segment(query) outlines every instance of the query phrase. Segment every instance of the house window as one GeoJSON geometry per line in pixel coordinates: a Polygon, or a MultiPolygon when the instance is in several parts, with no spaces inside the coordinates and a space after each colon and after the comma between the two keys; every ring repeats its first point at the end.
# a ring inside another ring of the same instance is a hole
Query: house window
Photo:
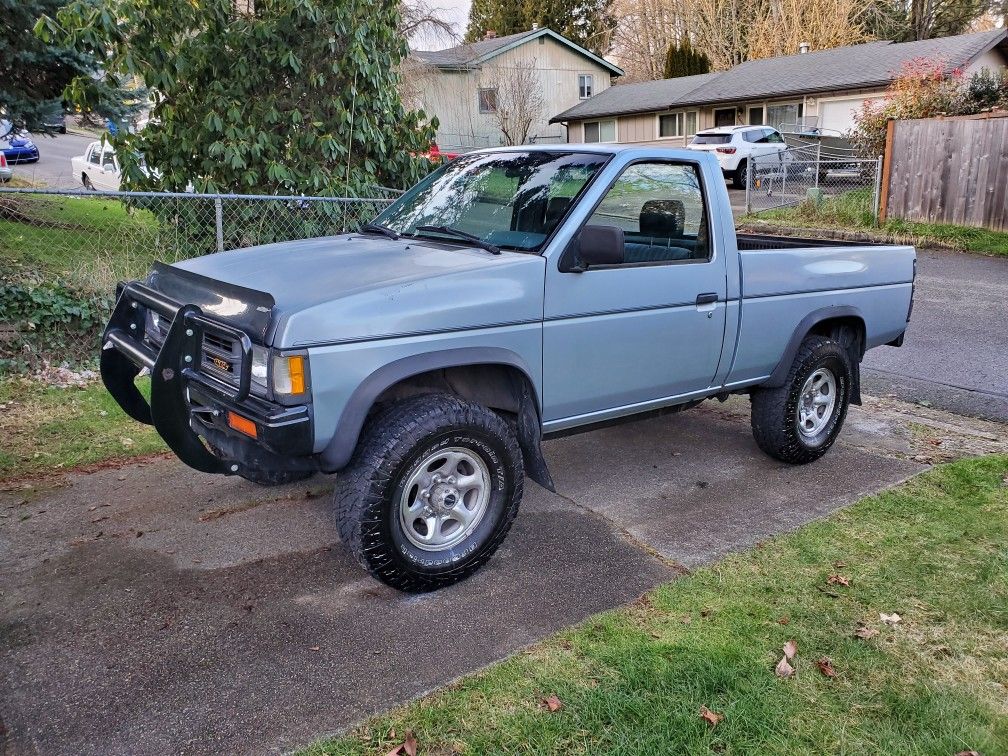
{"type": "Polygon", "coordinates": [[[802,116],[802,103],[782,103],[768,105],[766,111],[766,120],[765,125],[785,131],[794,131],[799,123],[802,116]]]}
{"type": "Polygon", "coordinates": [[[717,109],[714,112],[714,123],[715,127],[730,126],[734,126],[736,121],[736,111],[734,107],[733,108],[717,109]]]}
{"type": "Polygon", "coordinates": [[[663,138],[674,137],[682,137],[684,134],[684,113],[679,112],[659,116],[659,136],[663,138]]]}
{"type": "Polygon", "coordinates": [[[480,113],[497,113],[497,96],[498,90],[495,88],[478,88],[478,107],[480,113]]]}
{"type": "Polygon", "coordinates": [[[609,142],[614,142],[616,139],[616,127],[615,120],[604,120],[606,121],[586,122],[583,124],[584,132],[584,143],[609,142]]]}
{"type": "Polygon", "coordinates": [[[687,112],[682,112],[659,115],[659,138],[672,138],[695,135],[697,128],[698,114],[696,110],[687,112]]]}
{"type": "Polygon", "coordinates": [[[593,96],[593,75],[587,74],[578,75],[578,90],[580,99],[586,99],[593,96]]]}
{"type": "Polygon", "coordinates": [[[764,121],[763,110],[763,106],[751,106],[748,110],[748,125],[763,125],[764,121]]]}

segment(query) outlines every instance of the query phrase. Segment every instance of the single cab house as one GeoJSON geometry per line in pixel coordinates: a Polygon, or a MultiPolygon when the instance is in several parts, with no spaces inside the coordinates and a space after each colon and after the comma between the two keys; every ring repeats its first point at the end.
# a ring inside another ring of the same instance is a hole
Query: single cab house
{"type": "Polygon", "coordinates": [[[436,51],[413,51],[411,55],[413,84],[412,104],[438,120],[437,142],[442,151],[454,152],[509,143],[501,129],[500,110],[507,102],[513,108],[525,108],[532,122],[523,142],[565,142],[566,130],[559,124],[550,122],[550,116],[608,89],[613,79],[624,73],[620,68],[548,28],[539,28],[516,34],[497,37],[491,31],[484,40],[436,51]]]}
{"type": "Polygon", "coordinates": [[[556,113],[550,121],[567,125],[568,142],[603,142],[684,145],[699,130],[720,126],[768,125],[787,133],[812,134],[838,138],[853,127],[853,117],[866,100],[881,98],[903,63],[919,58],[942,60],[949,72],[958,68],[967,74],[985,68],[997,74],[1008,65],[1008,29],[997,30],[905,43],[879,41],[812,52],[807,44],[795,55],[747,61],[726,71],[672,79],[620,85],[556,113]]]}

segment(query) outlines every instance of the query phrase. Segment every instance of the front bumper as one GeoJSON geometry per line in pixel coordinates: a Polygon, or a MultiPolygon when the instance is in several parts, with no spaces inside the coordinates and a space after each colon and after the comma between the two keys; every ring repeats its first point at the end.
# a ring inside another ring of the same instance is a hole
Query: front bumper
{"type": "Polygon", "coordinates": [[[317,470],[317,461],[312,456],[313,432],[309,405],[285,406],[251,395],[251,342],[246,332],[203,313],[197,305],[184,305],[137,281],[120,286],[116,307],[103,335],[100,371],[105,386],[128,415],[141,422],[153,425],[174,453],[189,466],[204,472],[231,474],[276,471],[317,470]],[[204,339],[207,334],[239,343],[242,356],[236,372],[236,382],[225,381],[202,370],[204,339]],[[171,323],[163,342],[157,350],[144,336],[148,309],[171,323]],[[255,423],[256,439],[230,428],[227,420],[229,411],[255,423]],[[135,378],[144,367],[151,373],[151,396],[149,404],[136,387],[135,378]]]}

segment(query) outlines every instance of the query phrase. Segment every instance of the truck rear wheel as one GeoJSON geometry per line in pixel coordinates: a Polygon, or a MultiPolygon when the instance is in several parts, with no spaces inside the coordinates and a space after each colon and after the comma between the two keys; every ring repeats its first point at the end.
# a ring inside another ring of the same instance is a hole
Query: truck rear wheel
{"type": "Polygon", "coordinates": [[[445,394],[429,394],[400,401],[379,415],[365,430],[348,467],[339,474],[333,499],[341,538],[362,565],[376,578],[406,593],[430,591],[462,580],[483,565],[500,545],[514,521],[523,492],[524,470],[521,452],[513,431],[504,419],[485,407],[445,394]]]}
{"type": "Polygon", "coordinates": [[[756,390],[751,397],[751,422],[753,434],[759,447],[770,456],[794,464],[804,464],[818,459],[832,446],[842,427],[848,409],[852,380],[852,370],[847,351],[837,342],[823,336],[811,335],[802,340],[785,383],[782,387],[756,390]]]}

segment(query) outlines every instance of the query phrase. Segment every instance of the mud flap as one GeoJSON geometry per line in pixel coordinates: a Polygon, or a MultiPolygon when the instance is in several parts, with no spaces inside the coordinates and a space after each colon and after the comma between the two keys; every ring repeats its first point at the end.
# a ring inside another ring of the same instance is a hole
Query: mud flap
{"type": "Polygon", "coordinates": [[[518,437],[519,443],[523,456],[527,475],[534,481],[551,492],[556,493],[555,485],[548,468],[541,449],[541,426],[535,402],[525,381],[520,381],[519,394],[519,407],[517,419],[518,437]]]}

